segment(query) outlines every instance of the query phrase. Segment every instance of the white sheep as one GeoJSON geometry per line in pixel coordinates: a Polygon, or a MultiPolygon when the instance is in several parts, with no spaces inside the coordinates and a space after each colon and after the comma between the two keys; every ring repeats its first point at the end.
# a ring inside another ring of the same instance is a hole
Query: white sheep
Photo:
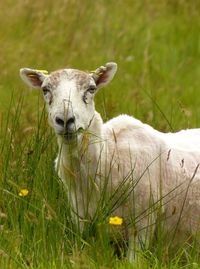
{"type": "Polygon", "coordinates": [[[110,207],[110,214],[122,217],[124,221],[123,227],[129,239],[129,258],[132,259],[135,255],[133,249],[137,249],[142,241],[146,242],[150,233],[154,234],[158,218],[164,225],[164,230],[168,236],[168,242],[176,237],[175,241],[187,239],[188,234],[192,235],[196,232],[199,225],[200,211],[200,174],[199,170],[200,156],[200,129],[185,130],[175,133],[162,133],[134,118],[126,115],[121,115],[104,123],[99,113],[95,111],[94,98],[97,91],[111,81],[117,70],[117,63],[108,63],[104,66],[99,67],[96,71],[89,73],[73,69],[63,69],[47,74],[42,71],[26,68],[20,70],[21,77],[30,87],[42,89],[47,106],[50,124],[54,129],[57,137],[59,152],[56,161],[56,168],[68,191],[74,218],[79,224],[93,218],[103,194],[103,199],[108,202],[107,206],[110,207]]]}

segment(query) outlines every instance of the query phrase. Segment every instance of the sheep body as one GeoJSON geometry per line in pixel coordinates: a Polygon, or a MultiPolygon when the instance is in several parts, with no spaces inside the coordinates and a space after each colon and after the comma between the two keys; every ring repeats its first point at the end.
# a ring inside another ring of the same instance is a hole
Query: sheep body
{"type": "Polygon", "coordinates": [[[99,113],[95,112],[94,97],[96,91],[111,81],[117,69],[117,65],[113,63],[97,68],[95,72],[89,73],[74,69],[62,69],[49,74],[45,74],[38,70],[26,68],[20,70],[21,77],[29,86],[42,89],[48,112],[50,125],[54,128],[57,137],[59,152],[56,161],[56,168],[60,177],[66,186],[74,220],[84,229],[84,223],[89,222],[96,216],[96,211],[102,198],[107,206],[107,214],[121,216],[124,220],[123,229],[130,242],[129,246],[130,260],[133,255],[132,247],[134,242],[138,243],[142,237],[143,243],[150,233],[154,233],[157,228],[158,220],[162,222],[169,241],[175,238],[176,242],[183,240],[197,231],[199,226],[200,206],[200,174],[199,170],[200,156],[200,129],[183,130],[176,133],[162,133],[134,118],[126,115],[121,115],[104,123],[99,113]]]}
{"type": "MultiPolygon", "coordinates": [[[[70,167],[69,163],[61,164],[58,168],[60,176],[68,186],[69,194],[74,202],[74,210],[78,209],[79,215],[82,220],[86,217],[86,210],[88,219],[94,215],[105,179],[109,178],[107,192],[111,194],[119,188],[125,189],[127,184],[127,190],[130,194],[119,207],[114,210],[111,214],[121,216],[127,223],[132,216],[140,216],[137,225],[133,228],[146,232],[146,227],[150,226],[149,219],[149,211],[153,204],[157,204],[157,209],[153,212],[152,223],[156,222],[156,215],[158,209],[162,203],[162,214],[166,233],[174,229],[181,216],[181,224],[184,228],[177,238],[183,238],[188,234],[195,233],[198,227],[198,223],[200,211],[200,176],[198,167],[200,159],[200,152],[196,146],[195,142],[200,138],[200,130],[196,129],[185,130],[175,133],[162,133],[134,118],[126,115],[121,115],[103,124],[100,115],[96,112],[93,122],[88,131],[95,137],[95,141],[88,141],[88,150],[85,152],[86,158],[81,155],[81,165],[78,161],[78,168],[80,164],[82,176],[86,170],[84,177],[77,176],[77,183],[74,191],[70,182],[69,185],[69,174],[65,167],[70,167]],[[95,178],[95,185],[92,185],[92,191],[91,200],[87,203],[85,199],[88,188],[88,182],[86,182],[89,176],[95,178]],[[130,191],[129,184],[132,184],[134,191],[130,191]],[[120,184],[124,181],[123,186],[120,184]]],[[[60,158],[66,160],[68,144],[61,153],[60,158]]],[[[74,164],[78,158],[78,154],[73,162],[69,161],[74,164]]],[[[121,191],[115,198],[120,199],[121,191]]],[[[132,230],[128,228],[128,233],[132,235],[132,230]]],[[[71,170],[75,171],[74,166],[71,170]]]]}

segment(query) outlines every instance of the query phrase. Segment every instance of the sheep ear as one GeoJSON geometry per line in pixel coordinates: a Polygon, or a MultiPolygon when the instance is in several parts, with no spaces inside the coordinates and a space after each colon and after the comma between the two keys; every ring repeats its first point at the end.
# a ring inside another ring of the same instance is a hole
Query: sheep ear
{"type": "Polygon", "coordinates": [[[99,88],[103,87],[109,83],[113,78],[117,70],[117,64],[113,62],[109,62],[104,66],[102,66],[98,68],[93,72],[92,71],[92,76],[95,81],[97,88],[99,88]]]}
{"type": "Polygon", "coordinates": [[[48,74],[48,71],[44,70],[38,70],[26,68],[22,68],[21,70],[20,68],[20,75],[23,81],[31,87],[34,88],[41,88],[41,86],[44,80],[47,76],[45,73],[48,74]]]}

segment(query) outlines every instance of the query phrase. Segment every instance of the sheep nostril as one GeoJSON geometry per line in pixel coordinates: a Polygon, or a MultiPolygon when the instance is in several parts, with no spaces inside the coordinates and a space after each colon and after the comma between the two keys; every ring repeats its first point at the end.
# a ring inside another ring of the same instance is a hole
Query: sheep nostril
{"type": "Polygon", "coordinates": [[[64,120],[58,117],[56,117],[55,120],[57,124],[63,127],[64,127],[64,120]]]}
{"type": "Polygon", "coordinates": [[[66,131],[69,132],[74,132],[75,130],[75,117],[72,117],[68,119],[66,123],[66,131]]]}
{"type": "Polygon", "coordinates": [[[72,117],[68,119],[66,125],[67,126],[68,126],[75,123],[75,117],[72,117]]]}

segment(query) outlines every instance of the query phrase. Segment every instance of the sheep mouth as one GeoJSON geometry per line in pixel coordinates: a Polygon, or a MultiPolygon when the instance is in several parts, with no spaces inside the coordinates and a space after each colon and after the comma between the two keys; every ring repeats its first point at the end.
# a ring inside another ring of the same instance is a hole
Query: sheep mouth
{"type": "Polygon", "coordinates": [[[67,141],[71,141],[76,139],[77,137],[77,133],[66,133],[61,136],[67,141]]]}
{"type": "Polygon", "coordinates": [[[79,134],[81,134],[83,130],[83,128],[79,128],[79,129],[73,132],[71,132],[59,133],[60,136],[67,142],[76,141],[79,134]]]}

